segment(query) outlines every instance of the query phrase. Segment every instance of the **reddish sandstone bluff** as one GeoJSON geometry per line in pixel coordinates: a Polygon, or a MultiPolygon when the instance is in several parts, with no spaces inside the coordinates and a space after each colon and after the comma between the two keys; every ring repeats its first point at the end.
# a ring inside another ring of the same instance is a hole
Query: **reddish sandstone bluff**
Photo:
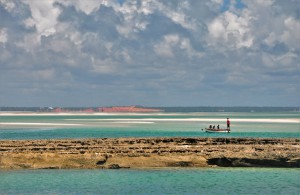
{"type": "Polygon", "coordinates": [[[4,140],[0,141],[0,169],[22,169],[26,168],[35,169],[46,168],[50,169],[63,168],[137,168],[160,167],[205,167],[216,166],[239,167],[300,167],[300,139],[271,139],[263,138],[259,139],[253,138],[108,138],[97,139],[76,139],[54,140],[4,140]]]}
{"type": "Polygon", "coordinates": [[[105,107],[98,109],[102,112],[160,112],[163,110],[158,109],[148,108],[133,106],[115,106],[113,107],[105,107]]]}

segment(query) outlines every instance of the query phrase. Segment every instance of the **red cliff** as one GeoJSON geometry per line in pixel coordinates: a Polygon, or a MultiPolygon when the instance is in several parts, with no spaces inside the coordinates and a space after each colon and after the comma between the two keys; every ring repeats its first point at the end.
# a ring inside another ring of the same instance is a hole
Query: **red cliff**
{"type": "Polygon", "coordinates": [[[116,106],[112,107],[105,107],[99,108],[99,111],[104,112],[159,112],[163,111],[159,109],[147,108],[132,106],[116,106]]]}

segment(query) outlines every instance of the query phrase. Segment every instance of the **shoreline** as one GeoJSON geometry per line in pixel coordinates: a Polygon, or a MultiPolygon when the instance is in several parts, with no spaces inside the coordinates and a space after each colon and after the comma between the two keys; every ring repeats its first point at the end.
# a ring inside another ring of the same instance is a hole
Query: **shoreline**
{"type": "MultiPolygon", "coordinates": [[[[152,118],[148,116],[188,116],[190,114],[184,113],[165,113],[161,112],[157,113],[142,113],[134,112],[136,113],[117,112],[113,113],[105,112],[91,112],[93,113],[85,112],[63,112],[59,113],[45,112],[6,112],[0,111],[0,116],[6,117],[15,116],[77,116],[75,117],[82,116],[147,116],[146,118],[97,118],[93,119],[79,118],[73,118],[65,119],[62,121],[78,121],[82,122],[86,121],[101,122],[124,123],[144,123],[169,122],[218,122],[222,123],[226,122],[226,117],[220,118],[202,118],[200,117],[205,116],[204,112],[198,113],[194,113],[197,117],[194,116],[189,118],[152,118]]],[[[300,124],[300,119],[294,116],[289,118],[235,118],[234,116],[229,120],[236,123],[275,123],[296,124],[300,124]]],[[[79,126],[83,124],[78,123],[74,124],[62,123],[45,123],[23,122],[0,122],[0,125],[10,126],[17,125],[15,126],[26,125],[30,125],[37,126],[41,125],[48,126],[55,126],[59,125],[64,126],[79,126]]]]}
{"type": "Polygon", "coordinates": [[[62,139],[40,140],[0,140],[0,170],[15,169],[109,169],[132,168],[142,168],[140,169],[153,168],[186,167],[275,167],[287,167],[300,168],[300,139],[296,138],[283,138],[279,139],[273,138],[201,138],[163,137],[161,138],[106,138],[84,139],[62,139]]]}

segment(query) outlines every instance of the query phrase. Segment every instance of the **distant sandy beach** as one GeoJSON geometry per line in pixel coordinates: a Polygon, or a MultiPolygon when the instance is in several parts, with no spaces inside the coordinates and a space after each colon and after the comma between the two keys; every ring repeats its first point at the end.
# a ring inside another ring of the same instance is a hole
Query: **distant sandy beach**
{"type": "MultiPolygon", "coordinates": [[[[0,116],[86,116],[84,115],[90,116],[97,115],[101,116],[112,115],[130,115],[135,113],[112,113],[94,112],[57,112],[28,112],[18,111],[12,112],[6,111],[2,111],[1,113],[0,111],[0,116]]],[[[137,113],[135,114],[139,114],[141,113],[137,113]]]]}
{"type": "MultiPolygon", "coordinates": [[[[101,121],[99,120],[106,121],[119,121],[128,122],[132,121],[151,122],[176,122],[226,122],[226,119],[222,118],[196,118],[170,119],[158,119],[154,118],[136,119],[120,119],[114,118],[116,119],[80,119],[79,120],[94,121],[101,121]]],[[[262,119],[231,119],[232,122],[247,122],[270,123],[300,123],[300,119],[293,118],[291,119],[270,119],[268,118],[264,119],[260,118],[262,119]]],[[[67,119],[65,120],[70,120],[70,121],[79,119],[67,119]]]]}
{"type": "MultiPolygon", "coordinates": [[[[111,121],[115,123],[142,123],[167,122],[222,122],[226,122],[226,117],[222,118],[201,118],[201,116],[205,114],[201,113],[197,113],[199,116],[199,118],[149,118],[150,115],[157,116],[181,116],[186,114],[179,113],[181,114],[173,113],[107,113],[97,112],[93,113],[77,112],[55,113],[51,113],[45,112],[46,113],[28,112],[0,112],[0,116],[126,116],[130,116],[134,115],[139,116],[147,116],[147,118],[129,119],[120,118],[108,119],[82,119],[78,118],[74,119],[64,119],[67,121],[72,121],[76,120],[85,121],[111,121]]],[[[295,124],[300,123],[300,118],[261,118],[257,119],[247,118],[231,118],[230,120],[233,122],[257,123],[291,123],[295,124]]],[[[42,123],[17,123],[19,122],[13,123],[4,123],[3,121],[0,125],[39,125],[42,123]]],[[[41,125],[81,125],[79,124],[60,124],[44,123],[41,125]]]]}

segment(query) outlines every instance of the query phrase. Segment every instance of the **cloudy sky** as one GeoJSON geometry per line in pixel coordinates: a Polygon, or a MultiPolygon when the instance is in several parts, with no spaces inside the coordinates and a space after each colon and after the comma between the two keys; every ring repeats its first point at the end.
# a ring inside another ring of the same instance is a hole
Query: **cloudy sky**
{"type": "Polygon", "coordinates": [[[0,0],[0,106],[100,106],[123,105],[165,106],[300,106],[300,0],[151,0],[0,0]]]}

